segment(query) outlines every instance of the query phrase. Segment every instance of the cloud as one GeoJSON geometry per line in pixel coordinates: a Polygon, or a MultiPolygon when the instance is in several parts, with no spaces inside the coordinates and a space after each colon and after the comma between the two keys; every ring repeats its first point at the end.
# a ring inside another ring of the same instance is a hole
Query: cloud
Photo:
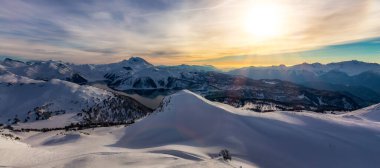
{"type": "MultiPolygon", "coordinates": [[[[280,56],[284,53],[304,51],[380,36],[380,24],[377,20],[380,16],[380,2],[376,0],[350,0],[340,1],[316,0],[304,2],[291,0],[268,1],[260,0],[223,1],[217,0],[174,1],[168,0],[86,1],[72,1],[68,0],[56,1],[41,0],[31,1],[3,1],[0,10],[0,55],[10,55],[33,59],[61,59],[67,61],[85,63],[101,63],[117,61],[135,55],[142,56],[157,64],[197,63],[202,64],[206,61],[222,64],[223,62],[234,62],[237,66],[246,62],[253,63],[260,62],[258,55],[270,55],[274,63],[287,60],[280,56]],[[246,13],[252,10],[252,6],[262,3],[275,3],[284,10],[285,25],[281,28],[283,32],[281,36],[271,39],[260,40],[244,31],[242,27],[246,19],[246,13]]],[[[266,64],[270,62],[269,58],[261,63],[266,64]]]]}
{"type": "Polygon", "coordinates": [[[91,15],[94,19],[105,20],[110,20],[112,19],[112,15],[110,13],[104,12],[96,12],[91,15]]]}
{"type": "Polygon", "coordinates": [[[354,0],[349,0],[345,1],[341,1],[322,3],[326,5],[320,5],[322,9],[318,9],[315,13],[319,11],[326,11],[313,17],[307,24],[307,28],[298,34],[304,35],[303,40],[312,42],[321,43],[320,45],[339,43],[356,40],[368,38],[372,37],[377,35],[370,32],[371,27],[366,27],[362,25],[366,23],[364,22],[373,21],[370,17],[371,0],[364,0],[360,1],[354,0]]]}

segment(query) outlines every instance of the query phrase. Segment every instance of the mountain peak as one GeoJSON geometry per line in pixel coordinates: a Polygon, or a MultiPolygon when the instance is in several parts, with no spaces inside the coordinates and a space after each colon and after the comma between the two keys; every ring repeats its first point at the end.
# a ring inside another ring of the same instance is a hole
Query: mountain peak
{"type": "MultiPolygon", "coordinates": [[[[2,63],[4,64],[2,65],[14,67],[20,66],[23,66],[25,63],[22,61],[16,60],[9,58],[5,58],[2,63]]],[[[0,63],[1,65],[1,61],[0,63]]]]}
{"type": "Polygon", "coordinates": [[[141,65],[154,66],[148,62],[144,59],[140,57],[130,57],[129,59],[121,61],[120,63],[124,65],[126,64],[129,65],[141,65]]]}
{"type": "Polygon", "coordinates": [[[337,64],[342,65],[360,65],[358,64],[365,65],[379,65],[375,63],[370,63],[356,60],[352,60],[350,61],[345,61],[333,63],[327,64],[328,65],[339,65],[337,64]]]}
{"type": "Polygon", "coordinates": [[[148,63],[146,60],[140,57],[131,57],[127,60],[125,60],[129,62],[144,63],[148,63]]]}
{"type": "Polygon", "coordinates": [[[10,58],[6,58],[2,61],[5,62],[13,62],[24,63],[24,62],[17,60],[15,60],[10,58]]]}

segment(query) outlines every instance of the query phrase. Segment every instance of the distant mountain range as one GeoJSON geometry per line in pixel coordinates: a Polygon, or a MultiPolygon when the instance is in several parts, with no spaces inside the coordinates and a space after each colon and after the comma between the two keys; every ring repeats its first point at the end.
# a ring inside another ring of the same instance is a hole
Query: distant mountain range
{"type": "MultiPolygon", "coordinates": [[[[348,111],[369,105],[376,101],[377,94],[374,94],[374,99],[370,101],[359,97],[354,94],[345,94],[337,92],[333,90],[327,91],[313,89],[281,80],[256,80],[246,77],[227,74],[221,72],[211,66],[192,66],[188,65],[170,66],[155,66],[141,58],[137,57],[132,58],[115,63],[98,65],[90,64],[79,65],[57,61],[34,61],[24,62],[10,59],[6,59],[0,63],[0,68],[2,83],[10,84],[15,83],[35,81],[49,81],[53,79],[65,80],[66,81],[83,85],[101,82],[106,83],[110,88],[120,91],[134,91],[163,90],[168,93],[173,93],[179,90],[188,89],[203,95],[210,100],[226,103],[241,108],[257,111],[294,110],[329,111],[348,111]]],[[[322,70],[311,72],[317,74],[328,74],[329,71],[324,72],[323,68],[317,68],[322,70]]],[[[283,69],[287,67],[272,67],[275,69],[283,69]]],[[[347,68],[347,72],[354,73],[347,68]]]]}
{"type": "Polygon", "coordinates": [[[307,87],[324,90],[337,91],[344,93],[347,95],[351,94],[361,98],[362,99],[372,103],[376,103],[380,102],[380,65],[375,63],[368,63],[357,61],[348,61],[339,63],[321,64],[318,63],[310,64],[305,63],[288,67],[283,65],[267,67],[249,67],[232,70],[226,73],[245,76],[254,79],[277,79],[291,82],[303,85],[307,87]]]}

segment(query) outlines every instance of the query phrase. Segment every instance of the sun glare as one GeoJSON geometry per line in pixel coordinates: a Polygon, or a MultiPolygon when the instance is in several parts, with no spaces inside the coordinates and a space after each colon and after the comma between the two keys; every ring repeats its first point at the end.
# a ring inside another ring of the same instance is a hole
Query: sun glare
{"type": "Polygon", "coordinates": [[[279,6],[275,4],[256,4],[246,12],[245,16],[244,25],[245,31],[254,36],[258,39],[263,40],[281,35],[282,31],[283,19],[283,15],[279,6]]]}

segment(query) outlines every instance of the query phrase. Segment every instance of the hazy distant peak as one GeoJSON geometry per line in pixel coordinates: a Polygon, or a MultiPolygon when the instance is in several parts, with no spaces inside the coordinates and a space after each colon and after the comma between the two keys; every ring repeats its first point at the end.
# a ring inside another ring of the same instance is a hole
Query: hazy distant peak
{"type": "Polygon", "coordinates": [[[127,60],[125,60],[129,62],[144,63],[148,63],[146,60],[140,57],[132,57],[127,60]]]}
{"type": "Polygon", "coordinates": [[[125,59],[120,62],[118,62],[119,64],[126,65],[144,65],[153,66],[153,65],[144,59],[140,57],[130,57],[129,59],[125,59]]]}
{"type": "Polygon", "coordinates": [[[327,65],[342,64],[358,64],[361,62],[356,60],[352,60],[351,61],[347,61],[337,62],[333,62],[325,65],[327,65]]]}
{"type": "Polygon", "coordinates": [[[4,62],[21,62],[23,61],[15,60],[10,58],[6,58],[5,57],[4,62]]]}
{"type": "Polygon", "coordinates": [[[26,64],[22,61],[16,60],[9,58],[5,58],[3,61],[3,65],[8,66],[18,66],[26,64]]]}

